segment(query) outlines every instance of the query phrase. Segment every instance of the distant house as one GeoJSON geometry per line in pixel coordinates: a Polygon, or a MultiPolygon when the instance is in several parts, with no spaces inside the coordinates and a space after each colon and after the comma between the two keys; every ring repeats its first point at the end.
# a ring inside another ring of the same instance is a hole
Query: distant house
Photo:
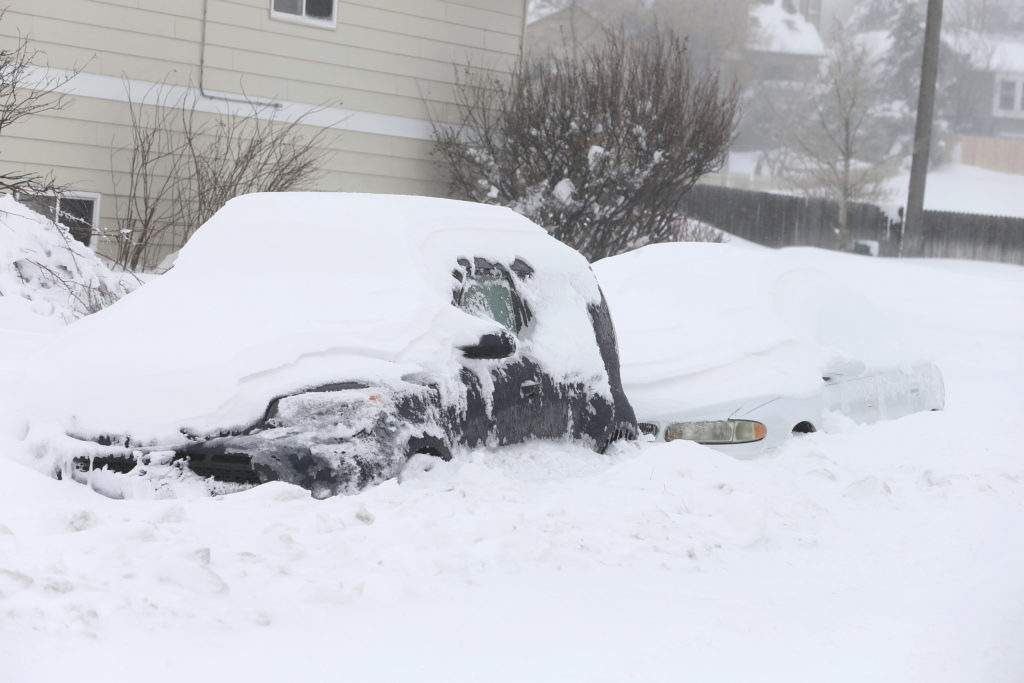
{"type": "MultiPolygon", "coordinates": [[[[964,86],[966,95],[962,97],[965,109],[961,123],[956,128],[956,143],[951,149],[953,160],[1002,172],[1024,174],[1024,38],[986,35],[967,36],[976,71],[964,86]]],[[[958,40],[965,41],[964,36],[957,36],[958,40]]]]}
{"type": "Polygon", "coordinates": [[[583,8],[573,5],[563,9],[542,3],[534,3],[527,16],[527,24],[525,30],[524,55],[528,57],[540,57],[550,52],[558,56],[572,56],[602,41],[604,33],[601,22],[583,8]]]}
{"type": "Polygon", "coordinates": [[[989,131],[992,136],[1024,139],[1024,36],[1019,40],[1005,38],[994,41],[989,68],[981,74],[991,90],[991,107],[988,125],[989,131]]]}
{"type": "MultiPolygon", "coordinates": [[[[749,19],[750,23],[746,45],[746,80],[771,81],[804,81],[812,79],[816,74],[819,62],[826,52],[817,27],[800,11],[801,5],[793,0],[753,0],[750,5],[749,19]]],[[[815,19],[820,15],[819,5],[805,2],[809,10],[813,10],[815,19]]]]}
{"type": "Polygon", "coordinates": [[[60,74],[82,69],[62,90],[74,98],[65,110],[35,115],[5,130],[0,142],[0,169],[52,173],[75,192],[62,208],[78,214],[83,228],[112,224],[124,195],[124,167],[111,159],[113,151],[128,145],[130,137],[128,90],[135,100],[155,88],[191,92],[201,112],[217,112],[246,99],[279,102],[283,116],[319,109],[311,124],[338,129],[319,189],[443,195],[447,188],[430,156],[432,146],[430,117],[451,118],[456,65],[469,62],[507,73],[521,54],[527,1],[521,0],[129,0],[6,0],[7,11],[0,24],[0,39],[10,43],[25,33],[47,59],[49,72],[40,64],[40,73],[60,74]]]}

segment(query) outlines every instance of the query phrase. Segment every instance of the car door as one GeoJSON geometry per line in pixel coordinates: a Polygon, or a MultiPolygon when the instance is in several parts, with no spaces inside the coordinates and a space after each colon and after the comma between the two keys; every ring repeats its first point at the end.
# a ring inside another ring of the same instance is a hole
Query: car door
{"type": "Polygon", "coordinates": [[[467,261],[461,262],[462,284],[456,303],[465,312],[499,322],[515,339],[517,351],[506,358],[470,362],[466,366],[477,374],[483,393],[483,408],[489,422],[487,431],[499,444],[516,443],[527,439],[559,436],[565,433],[568,420],[567,411],[551,410],[546,399],[552,393],[549,380],[544,376],[538,363],[531,356],[520,335],[529,333],[530,312],[517,290],[509,270],[500,264],[477,258],[471,264],[467,261]],[[478,375],[487,372],[487,378],[478,375]]]}

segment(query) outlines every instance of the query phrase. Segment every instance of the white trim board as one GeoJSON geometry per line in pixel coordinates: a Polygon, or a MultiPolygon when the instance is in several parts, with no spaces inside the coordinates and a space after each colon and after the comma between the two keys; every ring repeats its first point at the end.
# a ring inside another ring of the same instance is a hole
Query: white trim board
{"type": "MultiPolygon", "coordinates": [[[[25,88],[52,87],[57,93],[112,101],[127,102],[129,98],[136,103],[155,104],[159,101],[175,102],[194,97],[197,111],[212,113],[251,114],[251,105],[203,97],[198,88],[87,73],[83,72],[75,75],[72,71],[54,68],[34,67],[27,75],[22,84],[25,88]]],[[[320,107],[303,103],[273,100],[280,107],[261,107],[257,114],[260,118],[293,121],[305,115],[304,124],[349,131],[429,141],[432,140],[432,125],[428,120],[332,107],[320,107]]],[[[208,90],[207,95],[216,98],[240,99],[240,94],[208,90]]]]}

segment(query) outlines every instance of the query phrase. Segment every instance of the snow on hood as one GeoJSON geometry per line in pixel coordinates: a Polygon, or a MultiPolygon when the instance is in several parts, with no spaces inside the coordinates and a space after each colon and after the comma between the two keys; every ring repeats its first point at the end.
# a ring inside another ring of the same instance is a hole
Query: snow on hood
{"type": "MultiPolygon", "coordinates": [[[[172,270],[107,309],[71,325],[38,357],[45,360],[34,370],[39,404],[33,414],[47,415],[64,428],[80,434],[113,433],[154,440],[172,439],[182,427],[201,433],[251,424],[263,413],[270,398],[307,386],[351,379],[392,383],[408,372],[433,371],[454,376],[458,345],[471,343],[496,326],[452,307],[453,270],[459,257],[482,257],[508,264],[520,256],[534,268],[539,278],[556,276],[550,285],[592,303],[601,297],[585,259],[522,216],[501,207],[422,197],[328,193],[252,194],[232,200],[205,224],[182,250],[172,270]]],[[[538,319],[554,320],[530,333],[539,354],[559,345],[551,341],[567,332],[563,325],[580,325],[579,311],[535,311],[538,319]]],[[[596,346],[570,357],[560,356],[554,372],[591,377],[604,372],[596,346]]],[[[565,297],[537,304],[558,307],[565,297]]]]}
{"type": "Polygon", "coordinates": [[[818,31],[801,13],[785,10],[783,0],[775,0],[770,4],[755,3],[751,6],[750,15],[752,28],[748,42],[748,49],[767,52],[816,56],[822,56],[826,52],[818,31]]]}
{"type": "Polygon", "coordinates": [[[639,418],[651,419],[670,412],[767,395],[808,395],[820,389],[823,373],[851,372],[865,366],[894,367],[914,360],[895,321],[843,284],[841,267],[834,273],[821,270],[822,256],[850,259],[866,259],[805,248],[774,250],[747,244],[668,243],[652,245],[594,263],[594,268],[609,303],[618,335],[623,384],[639,418]]]}

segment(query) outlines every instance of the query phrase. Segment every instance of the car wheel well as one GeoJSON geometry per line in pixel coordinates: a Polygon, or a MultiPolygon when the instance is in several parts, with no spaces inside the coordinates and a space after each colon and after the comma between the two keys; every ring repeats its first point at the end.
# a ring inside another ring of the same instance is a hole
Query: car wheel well
{"type": "Polygon", "coordinates": [[[813,433],[817,431],[815,426],[811,422],[807,421],[801,421],[792,428],[792,434],[804,434],[813,433]]]}
{"type": "Polygon", "coordinates": [[[424,435],[410,438],[406,445],[406,459],[416,454],[425,454],[433,456],[445,461],[450,461],[452,456],[450,450],[441,439],[428,435],[424,435]]]}

